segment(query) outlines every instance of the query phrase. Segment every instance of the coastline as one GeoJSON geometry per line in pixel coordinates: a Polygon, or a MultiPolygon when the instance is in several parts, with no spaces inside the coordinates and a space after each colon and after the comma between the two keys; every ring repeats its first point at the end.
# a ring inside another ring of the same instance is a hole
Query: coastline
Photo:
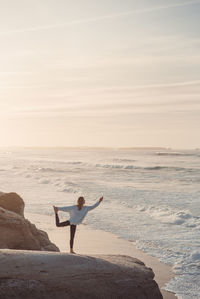
{"type": "MultiPolygon", "coordinates": [[[[96,254],[108,254],[127,255],[139,259],[144,262],[146,266],[152,268],[155,274],[155,280],[158,284],[164,299],[177,299],[177,296],[175,294],[165,290],[163,288],[167,282],[169,282],[175,275],[172,271],[172,267],[159,261],[157,258],[150,255],[136,248],[134,244],[130,242],[120,238],[112,233],[93,229],[87,225],[84,224],[77,227],[74,245],[74,249],[76,253],[81,255],[96,254]]],[[[37,226],[37,228],[41,229],[47,232],[50,240],[58,246],[61,252],[69,252],[69,227],[60,228],[56,228],[54,220],[54,216],[42,215],[29,213],[25,212],[25,217],[37,226]]]]}

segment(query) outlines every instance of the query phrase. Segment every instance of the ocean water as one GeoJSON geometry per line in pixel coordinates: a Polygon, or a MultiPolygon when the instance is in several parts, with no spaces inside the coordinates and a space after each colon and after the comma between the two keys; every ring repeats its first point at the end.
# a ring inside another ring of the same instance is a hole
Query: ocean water
{"type": "Polygon", "coordinates": [[[131,242],[144,251],[157,257],[162,261],[173,266],[173,271],[178,275],[166,285],[167,290],[175,292],[179,298],[186,299],[200,298],[200,150],[128,150],[100,149],[34,148],[25,149],[0,149],[0,190],[6,192],[15,191],[23,197],[26,205],[26,211],[32,213],[53,215],[52,205],[62,206],[74,204],[79,195],[84,195],[87,204],[93,204],[103,193],[104,201],[100,207],[89,213],[85,222],[92,227],[111,232],[131,242]]]}

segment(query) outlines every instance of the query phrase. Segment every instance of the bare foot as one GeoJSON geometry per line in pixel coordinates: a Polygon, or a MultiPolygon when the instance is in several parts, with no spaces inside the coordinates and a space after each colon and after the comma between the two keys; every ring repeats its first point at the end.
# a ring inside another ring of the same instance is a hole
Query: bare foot
{"type": "Polygon", "coordinates": [[[70,249],[70,253],[73,254],[77,254],[72,250],[74,249],[70,249]]]}
{"type": "Polygon", "coordinates": [[[53,205],[54,212],[57,213],[58,213],[58,208],[54,206],[53,205]]]}

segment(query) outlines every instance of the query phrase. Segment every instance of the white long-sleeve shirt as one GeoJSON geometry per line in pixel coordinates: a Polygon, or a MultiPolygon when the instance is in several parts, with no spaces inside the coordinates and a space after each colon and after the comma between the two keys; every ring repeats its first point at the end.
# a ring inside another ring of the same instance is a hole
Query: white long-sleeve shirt
{"type": "Polygon", "coordinates": [[[70,216],[70,220],[69,218],[70,224],[75,225],[81,224],[87,213],[97,207],[100,203],[99,200],[98,202],[91,206],[82,206],[84,207],[80,210],[79,211],[77,205],[70,206],[58,207],[57,207],[59,211],[69,212],[70,216]]]}

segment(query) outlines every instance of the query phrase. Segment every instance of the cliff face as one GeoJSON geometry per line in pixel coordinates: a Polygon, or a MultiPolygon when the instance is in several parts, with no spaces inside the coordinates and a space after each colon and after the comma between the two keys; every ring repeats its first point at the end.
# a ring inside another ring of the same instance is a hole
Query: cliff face
{"type": "Polygon", "coordinates": [[[86,299],[161,299],[162,296],[156,283],[153,279],[154,275],[151,269],[146,267],[142,262],[133,258],[126,256],[107,255],[89,256],[72,255],[65,253],[35,252],[26,251],[0,250],[0,298],[8,299],[12,298],[19,299],[40,299],[44,298],[53,299],[71,299],[75,298],[86,299]]]}
{"type": "Polygon", "coordinates": [[[52,243],[50,241],[46,232],[37,229],[35,225],[30,223],[27,219],[24,218],[24,203],[22,199],[15,193],[8,193],[0,196],[0,248],[17,249],[37,250],[56,251],[60,250],[52,243]]]}

